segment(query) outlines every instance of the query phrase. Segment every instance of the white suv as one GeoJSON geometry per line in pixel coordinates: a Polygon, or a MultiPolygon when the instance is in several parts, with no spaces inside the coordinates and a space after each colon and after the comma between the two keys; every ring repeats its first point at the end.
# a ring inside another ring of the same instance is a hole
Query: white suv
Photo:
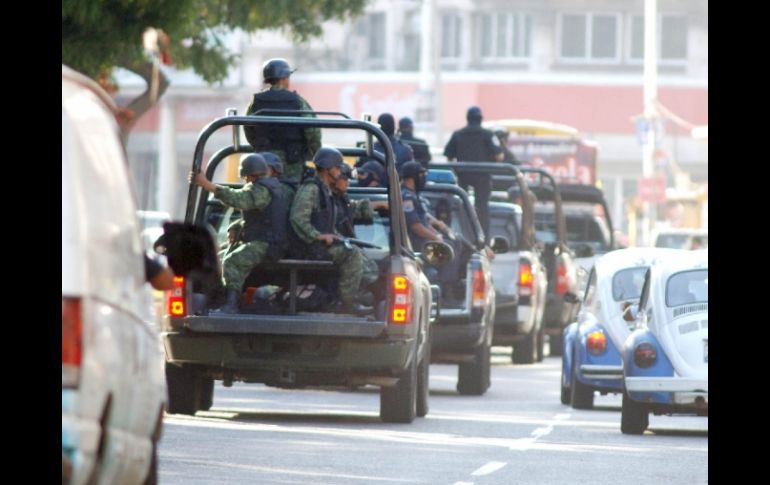
{"type": "Polygon", "coordinates": [[[155,483],[157,479],[157,446],[167,399],[163,354],[156,320],[153,315],[150,288],[145,282],[143,251],[134,195],[130,183],[112,100],[91,80],[62,65],[62,483],[155,483]]]}

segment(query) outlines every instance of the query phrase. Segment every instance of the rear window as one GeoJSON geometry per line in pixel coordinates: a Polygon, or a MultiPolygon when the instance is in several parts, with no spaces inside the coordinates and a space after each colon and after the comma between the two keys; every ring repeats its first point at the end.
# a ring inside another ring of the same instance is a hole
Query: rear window
{"type": "Polygon", "coordinates": [[[603,223],[592,214],[587,213],[585,214],[566,214],[567,241],[570,243],[586,244],[592,247],[595,252],[605,252],[608,250],[609,232],[607,228],[602,226],[603,223]]]}
{"type": "Polygon", "coordinates": [[[673,307],[686,304],[708,302],[708,270],[691,270],[677,273],[669,277],[666,287],[666,306],[673,307]]]}
{"type": "Polygon", "coordinates": [[[470,241],[476,241],[476,236],[467,211],[464,206],[462,198],[456,194],[437,192],[424,191],[419,194],[427,202],[426,209],[432,215],[446,224],[456,233],[461,234],[470,241]]]}
{"type": "Polygon", "coordinates": [[[648,268],[646,267],[639,267],[624,269],[617,272],[613,275],[612,284],[612,293],[614,301],[620,301],[639,298],[641,294],[642,288],[645,278],[645,274],[648,268]]]}

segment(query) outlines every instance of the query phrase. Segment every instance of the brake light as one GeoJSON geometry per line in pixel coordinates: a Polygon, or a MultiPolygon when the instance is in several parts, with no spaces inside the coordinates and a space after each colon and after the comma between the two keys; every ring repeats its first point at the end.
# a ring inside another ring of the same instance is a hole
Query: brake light
{"type": "Polygon", "coordinates": [[[568,290],[569,280],[567,274],[567,269],[565,264],[560,260],[557,267],[556,295],[564,295],[568,290]]]}
{"type": "Polygon", "coordinates": [[[641,368],[647,368],[652,366],[655,362],[657,357],[657,353],[655,347],[651,344],[647,342],[643,342],[636,347],[634,354],[634,360],[636,365],[641,368]]]}
{"type": "Polygon", "coordinates": [[[82,360],[82,340],[83,332],[81,302],[79,298],[63,298],[62,299],[62,387],[77,387],[79,380],[80,368],[82,360]]]}
{"type": "Polygon", "coordinates": [[[186,315],[186,304],[185,277],[174,276],[172,289],[167,292],[167,311],[169,315],[178,317],[186,315]]]}
{"type": "Polygon", "coordinates": [[[525,261],[520,261],[519,272],[519,280],[518,284],[519,290],[519,294],[522,296],[529,296],[532,294],[533,280],[532,268],[530,263],[525,261]]]}
{"type": "Polygon", "coordinates": [[[605,352],[607,345],[607,341],[606,337],[604,333],[600,331],[595,331],[588,334],[586,340],[586,346],[589,353],[593,355],[599,355],[605,352]]]}
{"type": "Polygon", "coordinates": [[[408,278],[403,275],[394,275],[392,279],[392,294],[390,316],[391,323],[396,324],[406,324],[410,322],[411,318],[412,299],[411,284],[408,278]]]}
{"type": "Polygon", "coordinates": [[[484,306],[486,301],[486,283],[483,271],[479,269],[473,271],[472,284],[472,306],[477,307],[484,306]]]}

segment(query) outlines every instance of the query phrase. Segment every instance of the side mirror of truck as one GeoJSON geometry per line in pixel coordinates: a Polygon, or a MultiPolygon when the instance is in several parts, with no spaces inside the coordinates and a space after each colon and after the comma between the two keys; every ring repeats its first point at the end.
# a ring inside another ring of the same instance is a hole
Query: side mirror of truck
{"type": "Polygon", "coordinates": [[[430,264],[436,267],[440,267],[446,265],[454,259],[454,249],[444,242],[432,241],[424,244],[421,253],[423,259],[430,264]]]}
{"type": "Polygon", "coordinates": [[[491,241],[491,248],[495,254],[502,254],[508,252],[510,249],[510,244],[507,238],[500,236],[494,236],[491,241]]]}
{"type": "Polygon", "coordinates": [[[216,239],[210,228],[200,226],[192,224],[177,222],[168,222],[163,224],[164,234],[152,245],[155,251],[166,256],[169,265],[177,276],[187,277],[190,272],[197,271],[204,274],[218,274],[218,264],[216,239]]]}

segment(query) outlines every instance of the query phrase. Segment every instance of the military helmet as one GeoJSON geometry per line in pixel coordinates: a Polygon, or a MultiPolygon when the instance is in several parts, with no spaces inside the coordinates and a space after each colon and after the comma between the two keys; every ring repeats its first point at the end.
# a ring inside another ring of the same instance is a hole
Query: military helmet
{"type": "Polygon", "coordinates": [[[420,174],[426,173],[426,169],[419,163],[414,161],[410,161],[403,164],[400,171],[400,177],[402,180],[410,177],[416,180],[420,174]]]}
{"type": "Polygon", "coordinates": [[[263,158],[269,167],[273,168],[275,172],[279,174],[283,174],[283,164],[278,156],[273,153],[268,151],[260,152],[259,153],[263,158]]]}
{"type": "Polygon", "coordinates": [[[287,61],[282,58],[274,58],[274,59],[267,60],[263,66],[263,77],[265,82],[270,82],[279,79],[289,77],[294,72],[287,61]]]}
{"type": "Polygon", "coordinates": [[[316,153],[313,160],[317,169],[328,169],[336,166],[340,167],[343,163],[343,157],[340,151],[335,148],[327,147],[321,147],[316,153]]]}
{"type": "Polygon", "coordinates": [[[268,166],[263,157],[257,153],[252,153],[242,158],[240,162],[240,177],[245,177],[249,175],[255,175],[264,176],[268,174],[268,166]]]}
{"type": "Polygon", "coordinates": [[[344,179],[345,178],[350,179],[354,179],[353,173],[353,169],[348,164],[344,163],[340,166],[341,173],[344,179]]]}

